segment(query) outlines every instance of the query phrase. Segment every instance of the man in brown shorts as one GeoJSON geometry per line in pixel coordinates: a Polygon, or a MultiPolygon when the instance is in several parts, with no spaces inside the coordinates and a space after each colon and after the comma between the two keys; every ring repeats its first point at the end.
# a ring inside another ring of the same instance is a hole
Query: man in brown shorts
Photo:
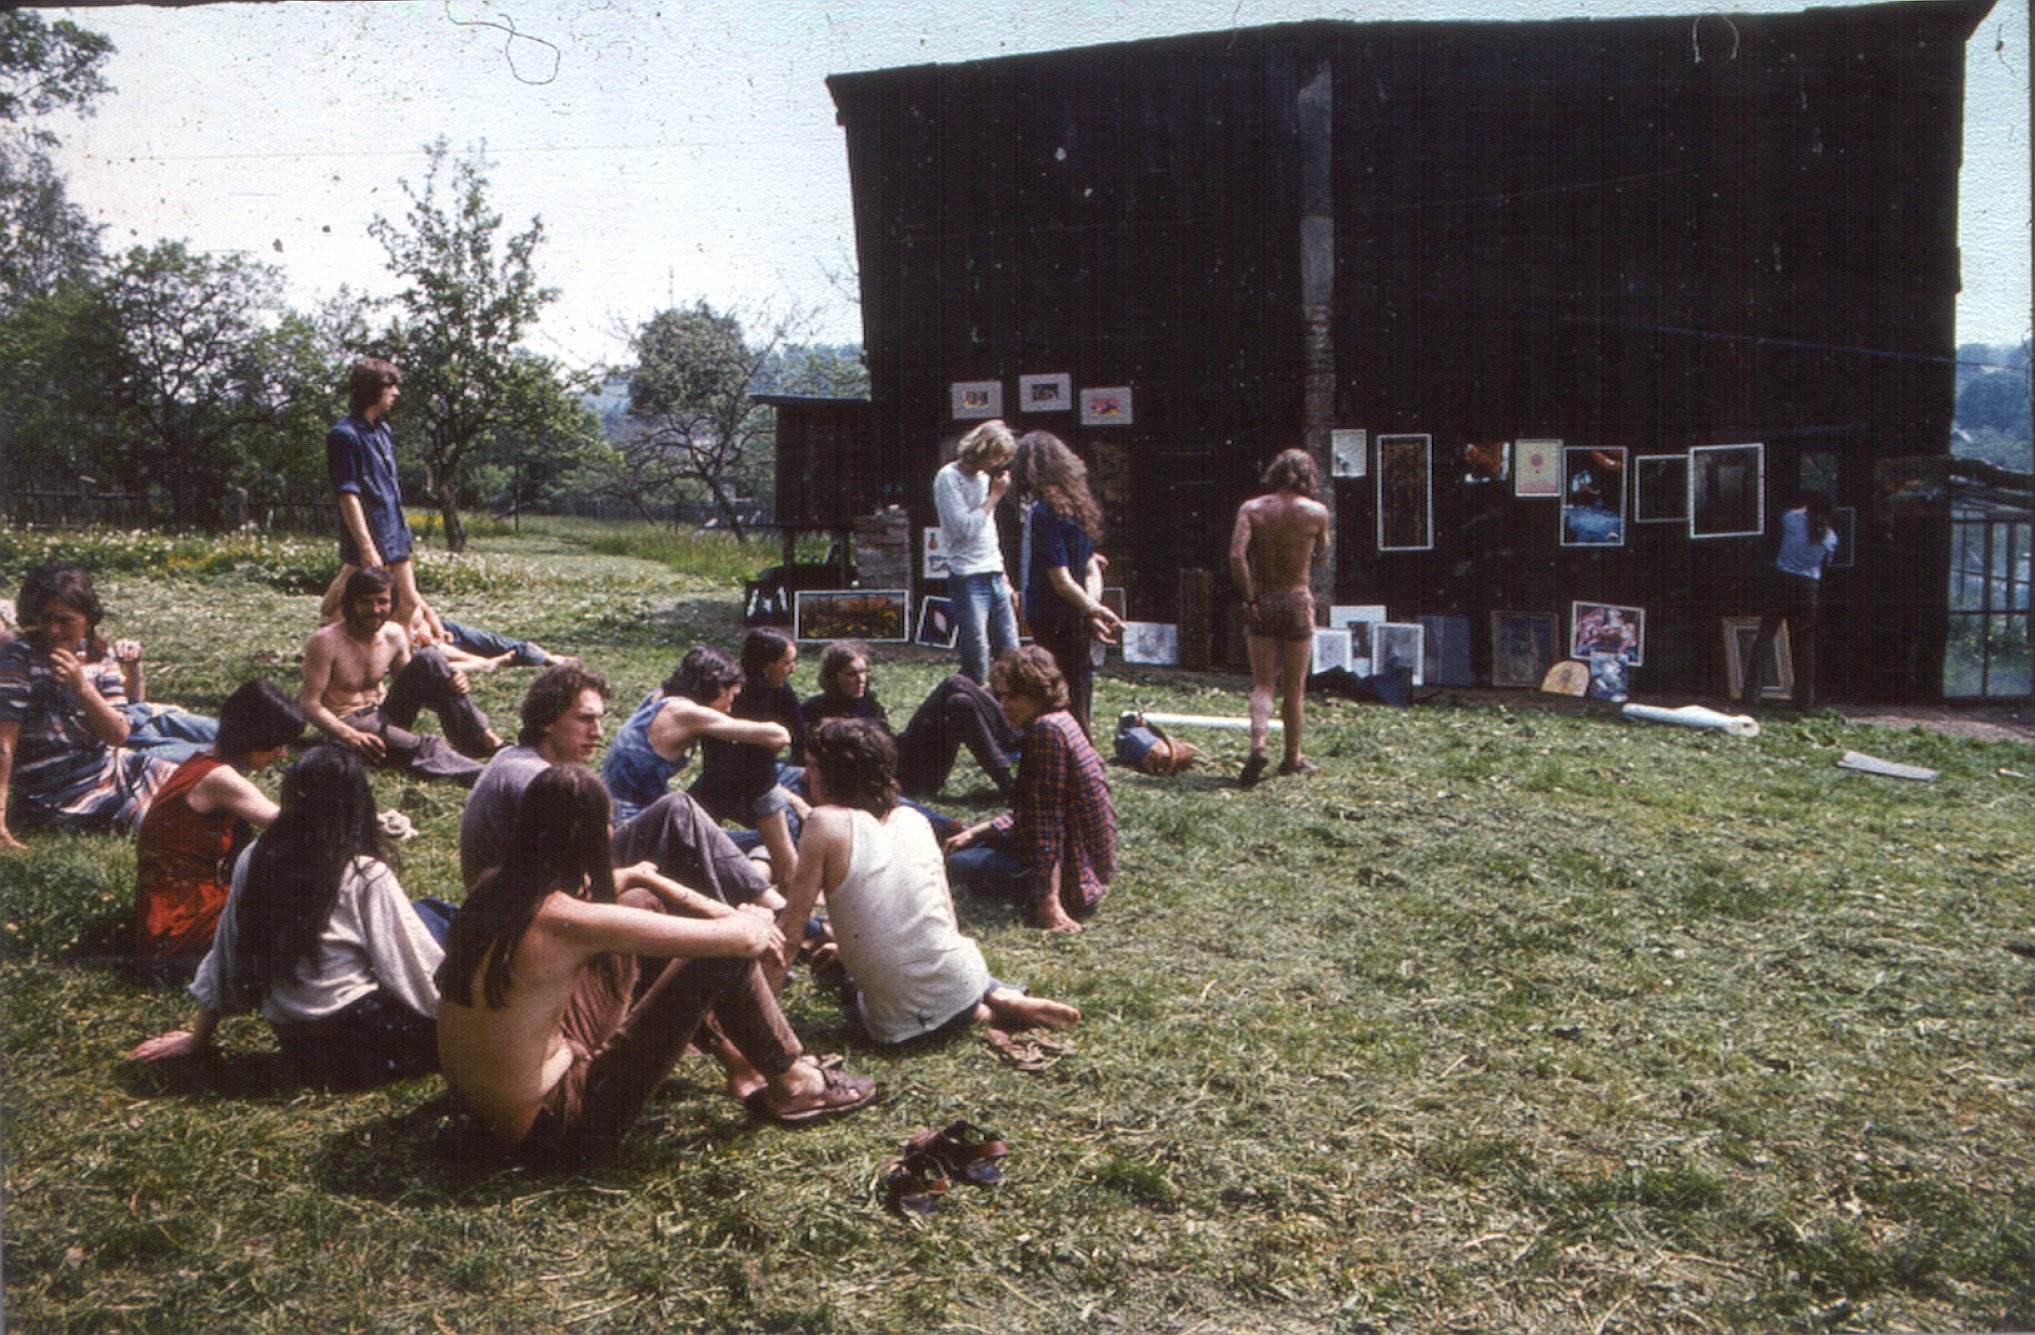
{"type": "Polygon", "coordinates": [[[1245,502],[1239,509],[1229,551],[1230,576],[1242,596],[1253,682],[1250,704],[1251,752],[1240,777],[1242,787],[1255,786],[1267,767],[1266,735],[1275,688],[1280,692],[1285,756],[1277,772],[1282,775],[1318,773],[1320,769],[1301,755],[1305,685],[1312,661],[1315,604],[1309,586],[1311,568],[1326,559],[1330,544],[1330,514],[1319,500],[1320,476],[1312,459],[1303,449],[1282,451],[1262,477],[1271,493],[1245,502]]]}

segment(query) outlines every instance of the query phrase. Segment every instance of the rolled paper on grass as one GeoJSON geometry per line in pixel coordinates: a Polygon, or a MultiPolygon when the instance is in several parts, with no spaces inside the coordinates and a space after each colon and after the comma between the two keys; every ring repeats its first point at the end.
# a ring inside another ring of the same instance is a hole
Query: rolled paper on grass
{"type": "Polygon", "coordinates": [[[1672,709],[1638,704],[1625,704],[1622,712],[1628,718],[1696,729],[1721,731],[1736,737],[1756,737],[1760,731],[1759,723],[1749,716],[1725,714],[1702,706],[1690,705],[1672,709]]]}
{"type": "MultiPolygon", "coordinates": [[[[1147,712],[1144,716],[1147,721],[1165,727],[1186,726],[1248,731],[1250,726],[1249,718],[1147,712]]],[[[1275,718],[1268,721],[1268,731],[1283,731],[1283,722],[1275,718]]]]}

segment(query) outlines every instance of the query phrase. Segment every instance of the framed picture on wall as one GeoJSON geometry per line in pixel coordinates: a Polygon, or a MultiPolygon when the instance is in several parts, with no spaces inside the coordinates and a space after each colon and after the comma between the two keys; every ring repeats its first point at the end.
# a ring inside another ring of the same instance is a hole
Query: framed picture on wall
{"type": "Polygon", "coordinates": [[[1071,411],[1073,407],[1071,374],[1023,375],[1019,376],[1019,413],[1033,413],[1071,411]]]}
{"type": "Polygon", "coordinates": [[[1360,429],[1337,429],[1331,433],[1331,475],[1337,478],[1363,478],[1368,473],[1368,432],[1360,429]]]}
{"type": "Polygon", "coordinates": [[[1521,439],[1514,442],[1514,497],[1558,497],[1561,493],[1561,460],[1562,442],[1557,439],[1521,439]]]}
{"type": "Polygon", "coordinates": [[[1764,446],[1760,444],[1693,446],[1689,454],[1689,535],[1693,539],[1757,536],[1764,533],[1764,446]]]}
{"type": "Polygon", "coordinates": [[[1527,613],[1495,611],[1490,613],[1492,644],[1492,686],[1538,688],[1550,666],[1560,657],[1556,614],[1549,613],[1527,613]]]}
{"type": "Polygon", "coordinates": [[[1133,389],[1127,386],[1101,388],[1089,388],[1081,391],[1080,406],[1080,423],[1085,426],[1108,426],[1131,425],[1134,420],[1133,389]]]}
{"type": "Polygon", "coordinates": [[[1432,519],[1431,438],[1425,434],[1381,435],[1377,441],[1376,487],[1378,551],[1430,550],[1433,546],[1432,519]]]}
{"type": "Polygon", "coordinates": [[[967,382],[955,382],[950,385],[951,414],[954,419],[960,420],[997,418],[1002,415],[1001,382],[994,380],[967,382]]]}
{"type": "Polygon", "coordinates": [[[1635,523],[1684,522],[1687,517],[1687,455],[1641,455],[1634,458],[1633,517],[1635,523]]]}
{"type": "Polygon", "coordinates": [[[1623,447],[1566,447],[1562,452],[1562,487],[1560,521],[1560,545],[1567,547],[1604,547],[1625,545],[1625,483],[1627,452],[1623,447]]]}

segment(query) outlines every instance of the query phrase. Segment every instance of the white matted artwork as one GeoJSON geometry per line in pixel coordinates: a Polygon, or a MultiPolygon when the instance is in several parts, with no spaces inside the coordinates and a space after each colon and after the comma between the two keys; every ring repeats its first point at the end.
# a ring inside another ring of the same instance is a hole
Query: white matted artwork
{"type": "Polygon", "coordinates": [[[1126,663],[1165,666],[1177,666],[1179,657],[1177,624],[1127,621],[1122,630],[1123,657],[1126,663]]]}
{"type": "Polygon", "coordinates": [[[1070,373],[1025,375],[1019,376],[1019,397],[1018,412],[1025,413],[1072,411],[1073,403],[1070,373]]]}
{"type": "Polygon", "coordinates": [[[1317,629],[1313,636],[1310,675],[1318,674],[1335,668],[1350,669],[1351,661],[1352,637],[1349,630],[1317,629]]]}
{"type": "Polygon", "coordinates": [[[1371,671],[1371,627],[1386,620],[1387,611],[1385,605],[1331,605],[1328,622],[1330,628],[1349,631],[1351,638],[1351,652],[1350,671],[1359,676],[1369,675],[1371,671]]]}
{"type": "Polygon", "coordinates": [[[1331,475],[1338,478],[1363,478],[1368,474],[1368,431],[1356,429],[1336,429],[1331,433],[1331,475]]]}
{"type": "Polygon", "coordinates": [[[929,525],[922,532],[922,563],[921,578],[926,580],[945,579],[950,574],[941,526],[929,525]]]}
{"type": "Polygon", "coordinates": [[[954,647],[957,631],[949,598],[926,596],[922,600],[915,643],[925,646],[949,649],[954,647]]]}
{"type": "Polygon", "coordinates": [[[1383,675],[1401,669],[1409,671],[1411,684],[1417,686],[1424,684],[1424,662],[1425,628],[1416,623],[1381,622],[1371,625],[1372,675],[1383,675]]]}
{"type": "Polygon", "coordinates": [[[1755,444],[1696,446],[1689,451],[1688,502],[1689,537],[1693,539],[1759,536],[1764,532],[1764,445],[1755,444]]]}
{"type": "Polygon", "coordinates": [[[953,382],[950,386],[952,417],[958,420],[998,418],[1002,415],[1001,381],[996,380],[953,382]]]}
{"type": "Polygon", "coordinates": [[[1080,423],[1085,426],[1116,426],[1133,424],[1133,389],[1127,386],[1088,388],[1081,391],[1080,408],[1080,423]]]}
{"type": "Polygon", "coordinates": [[[1559,497],[1561,493],[1561,461],[1562,441],[1558,439],[1519,439],[1514,442],[1514,464],[1513,473],[1515,497],[1559,497]]]}

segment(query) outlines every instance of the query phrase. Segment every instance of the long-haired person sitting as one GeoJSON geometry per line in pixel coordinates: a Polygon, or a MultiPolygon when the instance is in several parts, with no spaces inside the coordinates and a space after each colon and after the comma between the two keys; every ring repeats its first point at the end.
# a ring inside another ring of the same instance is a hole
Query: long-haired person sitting
{"type": "Polygon", "coordinates": [[[506,860],[472,889],[453,926],[439,980],[439,1047],[445,1076],[457,1096],[500,1143],[529,1162],[583,1161],[610,1152],[708,1017],[765,1080],[746,1100],[761,1114],[787,1125],[855,1111],[877,1097],[873,1082],[808,1061],[755,963],[784,944],[773,913],[749,905],[712,919],[684,916],[685,892],[646,863],[616,870],[611,863],[608,794],[593,773],[577,765],[555,765],[532,780],[518,809],[506,860]]]}
{"type": "Polygon", "coordinates": [[[137,870],[132,949],[136,963],[162,976],[188,979],[209,948],[228,895],[233,857],[254,828],[266,828],[276,817],[277,806],[246,777],[271,765],[304,733],[305,719],[293,699],[272,681],[256,678],[237,688],[221,707],[218,736],[209,751],[184,761],[163,785],[137,829],[137,870]]]}
{"type": "Polygon", "coordinates": [[[434,1015],[439,1000],[433,975],[443,956],[436,934],[452,910],[431,900],[413,906],[387,863],[372,794],[359,759],[345,748],[326,745],[308,751],[284,774],[278,815],[240,860],[213,942],[189,990],[202,1008],[191,1025],[147,1041],[129,1052],[130,1059],[149,1061],[207,1052],[220,1015],[256,1007],[272,1027],[292,1074],[307,1083],[356,1088],[430,1071],[436,1066],[434,1015]]]}
{"type": "Polygon", "coordinates": [[[781,726],[789,740],[778,745],[733,740],[707,733],[701,742],[702,771],[688,791],[713,817],[757,830],[778,884],[787,884],[795,871],[798,824],[809,805],[801,793],[802,771],[795,765],[804,748],[804,722],[799,700],[787,684],[797,662],[797,645],[789,636],[772,628],[758,628],[747,633],[741,651],[742,682],[727,708],[735,719],[781,726]],[[776,753],[782,746],[789,745],[793,764],[780,762],[776,753]]]}

